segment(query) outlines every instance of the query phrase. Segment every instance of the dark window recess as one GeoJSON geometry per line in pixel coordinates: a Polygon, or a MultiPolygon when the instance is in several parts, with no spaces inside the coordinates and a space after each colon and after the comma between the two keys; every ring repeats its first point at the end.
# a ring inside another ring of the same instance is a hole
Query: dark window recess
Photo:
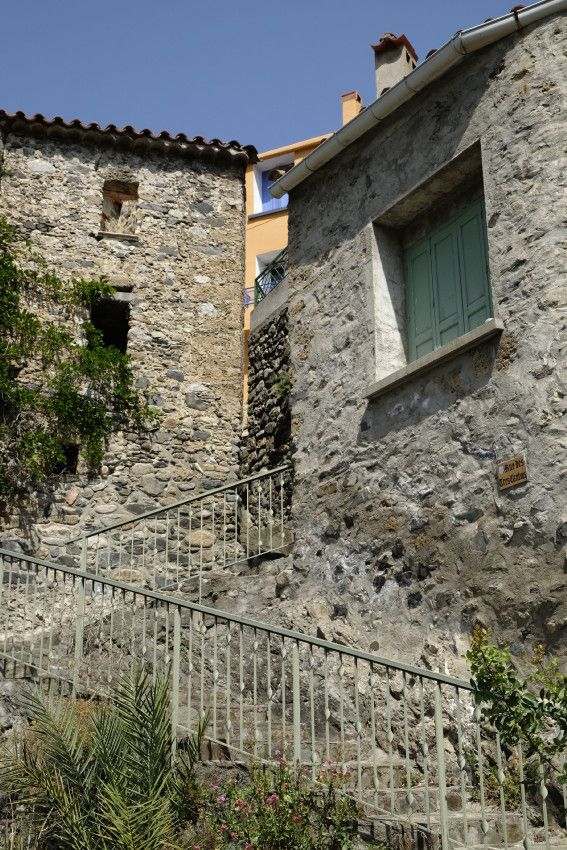
{"type": "Polygon", "coordinates": [[[110,298],[104,298],[91,307],[91,322],[98,330],[102,332],[104,345],[108,347],[113,346],[123,353],[127,351],[127,342],[129,323],[130,308],[128,303],[110,298]]]}
{"type": "Polygon", "coordinates": [[[53,473],[57,475],[70,474],[76,474],[79,454],[79,445],[75,444],[67,444],[63,446],[64,460],[57,461],[53,469],[53,473]]]}

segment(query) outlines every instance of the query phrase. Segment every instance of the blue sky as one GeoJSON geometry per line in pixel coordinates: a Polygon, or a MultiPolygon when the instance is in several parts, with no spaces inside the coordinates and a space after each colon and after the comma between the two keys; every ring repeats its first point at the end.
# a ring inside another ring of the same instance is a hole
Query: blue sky
{"type": "Polygon", "coordinates": [[[384,31],[405,32],[422,60],[428,50],[444,43],[456,31],[509,12],[514,0],[354,0],[289,0],[285,3],[220,0],[210,3],[180,0],[7,0],[2,9],[3,44],[0,53],[0,108],[23,111],[121,125],[232,139],[264,150],[336,129],[340,123],[340,94],[357,88],[367,104],[373,97],[373,61],[370,46],[384,31]]]}

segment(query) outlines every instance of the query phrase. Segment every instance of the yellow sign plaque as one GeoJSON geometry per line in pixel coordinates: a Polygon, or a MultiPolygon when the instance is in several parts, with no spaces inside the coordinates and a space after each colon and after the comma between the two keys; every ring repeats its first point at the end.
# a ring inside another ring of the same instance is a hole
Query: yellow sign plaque
{"type": "Polygon", "coordinates": [[[498,489],[502,490],[527,483],[527,469],[525,456],[520,455],[505,460],[499,461],[497,468],[497,479],[498,489]]]}

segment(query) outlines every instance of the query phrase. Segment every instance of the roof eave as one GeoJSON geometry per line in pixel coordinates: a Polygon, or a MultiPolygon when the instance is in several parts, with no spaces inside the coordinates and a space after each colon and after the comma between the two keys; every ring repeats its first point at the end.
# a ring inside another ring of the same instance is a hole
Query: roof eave
{"type": "Polygon", "coordinates": [[[148,129],[138,131],[130,126],[119,128],[111,124],[104,128],[95,123],[85,124],[77,119],[68,122],[58,116],[50,120],[39,114],[28,116],[22,112],[10,113],[0,108],[0,123],[14,132],[38,136],[61,137],[82,142],[86,141],[141,150],[169,152],[181,155],[185,154],[239,162],[245,164],[257,162],[257,150],[252,145],[244,146],[235,141],[223,142],[218,139],[208,140],[201,136],[189,137],[182,133],[172,137],[166,130],[156,135],[148,129]]]}
{"type": "Polygon", "coordinates": [[[465,56],[496,42],[512,33],[553,14],[567,11],[567,0],[539,0],[541,1],[498,18],[459,32],[408,75],[331,136],[284,175],[272,184],[270,191],[274,197],[281,197],[303,182],[308,176],[321,168],[351,144],[391,114],[400,106],[408,101],[416,94],[460,62],[465,56]]]}

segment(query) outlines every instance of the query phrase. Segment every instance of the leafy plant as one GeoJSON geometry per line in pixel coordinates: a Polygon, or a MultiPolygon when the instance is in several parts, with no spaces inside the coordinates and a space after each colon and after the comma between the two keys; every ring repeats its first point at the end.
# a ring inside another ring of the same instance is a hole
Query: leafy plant
{"type": "MultiPolygon", "coordinates": [[[[484,714],[498,731],[503,745],[510,747],[521,743],[526,760],[537,755],[550,767],[553,763],[554,756],[564,755],[567,749],[567,677],[558,670],[557,660],[547,661],[544,648],[540,645],[529,662],[530,672],[522,681],[513,662],[509,649],[497,647],[489,641],[488,631],[478,626],[473,632],[471,644],[467,657],[471,665],[472,679],[477,704],[481,705],[484,714]]],[[[567,782],[567,767],[563,767],[558,779],[561,784],[567,782]]]]}
{"type": "Polygon", "coordinates": [[[274,386],[274,394],[279,401],[286,398],[290,395],[292,388],[292,381],[289,373],[284,371],[280,375],[274,386]]]}
{"type": "Polygon", "coordinates": [[[129,356],[113,347],[104,345],[102,335],[89,321],[90,308],[102,298],[112,295],[114,291],[107,279],[65,281],[49,269],[45,261],[5,218],[0,218],[0,498],[10,498],[31,488],[66,462],[66,447],[79,443],[87,468],[95,472],[102,460],[106,441],[114,428],[126,425],[141,429],[154,418],[146,397],[135,389],[129,356]]]}
{"type": "Polygon", "coordinates": [[[360,841],[357,837],[357,808],[354,801],[339,793],[342,776],[335,771],[324,770],[319,778],[323,789],[319,789],[305,779],[300,770],[292,769],[282,757],[276,767],[254,767],[248,782],[213,788],[211,798],[206,807],[208,833],[196,847],[204,848],[224,848],[232,850],[252,850],[257,847],[266,850],[347,850],[360,846],[360,841]]]}
{"type": "MultiPolygon", "coordinates": [[[[504,772],[502,787],[506,809],[510,810],[518,807],[521,801],[520,780],[517,764],[510,764],[504,772]]],[[[500,784],[498,776],[498,769],[495,763],[484,768],[483,775],[483,781],[484,797],[487,802],[497,805],[500,803],[500,784]]],[[[480,774],[477,755],[473,750],[465,748],[463,753],[468,770],[472,787],[469,793],[469,798],[475,802],[480,801],[480,774]]]]}
{"type": "Polygon", "coordinates": [[[41,691],[30,693],[24,702],[31,726],[12,752],[5,752],[0,762],[0,785],[13,806],[23,806],[29,814],[39,846],[55,850],[152,850],[174,846],[183,825],[197,817],[198,798],[196,768],[206,724],[201,722],[195,732],[174,751],[167,674],[157,676],[155,681],[138,670],[120,685],[109,702],[98,706],[77,701],[51,698],[41,691]]]}

